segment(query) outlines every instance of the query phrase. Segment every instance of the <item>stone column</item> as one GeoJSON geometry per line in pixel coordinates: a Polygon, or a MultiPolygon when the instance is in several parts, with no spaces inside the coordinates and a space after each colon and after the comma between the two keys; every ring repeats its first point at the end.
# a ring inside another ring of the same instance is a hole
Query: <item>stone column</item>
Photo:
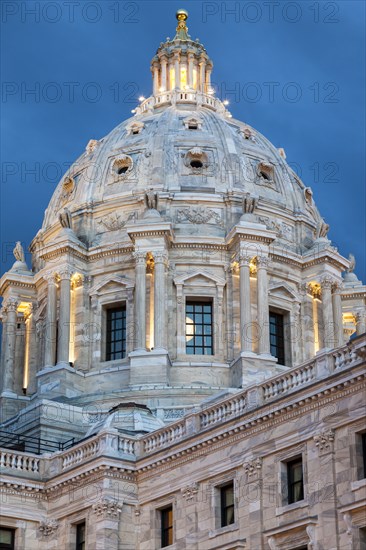
{"type": "Polygon", "coordinates": [[[157,62],[154,62],[153,65],[153,94],[156,96],[159,92],[159,66],[157,62]]]}
{"type": "Polygon", "coordinates": [[[164,91],[168,90],[167,89],[167,58],[164,56],[162,56],[161,59],[161,86],[164,91]]]}
{"type": "Polygon", "coordinates": [[[333,315],[332,292],[332,286],[334,281],[330,277],[325,277],[321,280],[322,298],[323,321],[324,331],[324,346],[326,349],[330,349],[334,348],[334,328],[333,315]]]}
{"type": "Polygon", "coordinates": [[[3,387],[2,391],[13,392],[14,390],[14,379],[15,349],[17,318],[17,311],[18,303],[15,298],[11,298],[5,302],[5,307],[7,316],[6,323],[6,327],[4,357],[3,387]]]}
{"type": "Polygon", "coordinates": [[[193,64],[194,56],[192,53],[188,53],[188,84],[189,88],[193,88],[193,64]]]}
{"type": "Polygon", "coordinates": [[[257,256],[257,306],[258,310],[257,313],[259,336],[259,354],[270,355],[269,324],[268,288],[268,277],[267,273],[268,263],[268,256],[257,256]]]}
{"type": "Polygon", "coordinates": [[[167,305],[166,300],[166,294],[165,269],[167,261],[167,256],[166,252],[156,252],[154,255],[155,273],[154,278],[154,345],[156,350],[166,350],[167,345],[166,336],[166,309],[167,305]]]}
{"type": "Polygon", "coordinates": [[[0,393],[3,389],[3,385],[5,365],[4,366],[5,358],[6,339],[7,329],[7,312],[5,304],[3,301],[3,305],[1,309],[2,327],[1,353],[0,358],[0,393]]]}
{"type": "Polygon", "coordinates": [[[366,331],[366,313],[365,309],[363,309],[356,312],[355,313],[356,332],[358,336],[359,335],[364,334],[366,331]]]}
{"type": "Polygon", "coordinates": [[[205,88],[205,78],[206,62],[202,57],[199,63],[200,70],[199,89],[202,92],[204,92],[205,88]]]}
{"type": "Polygon", "coordinates": [[[205,85],[205,92],[208,94],[211,86],[211,81],[212,65],[208,65],[206,66],[205,85]]]}
{"type": "Polygon", "coordinates": [[[333,303],[333,311],[334,333],[334,343],[335,347],[339,347],[344,344],[343,327],[342,305],[341,300],[341,287],[337,282],[333,287],[333,293],[332,297],[333,303]]]}
{"type": "Polygon", "coordinates": [[[44,362],[46,367],[54,366],[56,361],[57,316],[57,287],[55,277],[55,273],[49,271],[43,278],[47,281],[48,285],[47,292],[47,306],[46,315],[45,338],[45,360],[44,362]]]}
{"type": "Polygon", "coordinates": [[[251,257],[244,254],[240,254],[239,259],[239,278],[240,300],[240,331],[241,353],[252,352],[252,328],[250,290],[250,265],[251,257]]]}
{"type": "Polygon", "coordinates": [[[146,253],[140,252],[135,252],[134,256],[136,261],[136,284],[135,288],[136,332],[136,349],[146,351],[146,253]]]}
{"type": "Polygon", "coordinates": [[[26,313],[25,311],[26,327],[26,356],[28,377],[27,378],[27,394],[32,394],[36,392],[37,388],[37,381],[36,377],[38,364],[37,357],[37,350],[36,327],[34,305],[30,303],[26,313]]]}
{"type": "Polygon", "coordinates": [[[60,363],[69,363],[70,333],[70,319],[71,297],[71,280],[72,270],[67,266],[59,270],[60,281],[60,299],[59,322],[59,335],[58,342],[59,344],[57,362],[60,363]]]}
{"type": "Polygon", "coordinates": [[[174,60],[175,80],[175,87],[176,89],[180,89],[180,57],[179,53],[175,53],[174,56],[174,60]]]}
{"type": "Polygon", "coordinates": [[[314,342],[315,336],[314,331],[313,308],[313,299],[311,293],[311,289],[307,283],[305,283],[300,286],[301,297],[301,332],[302,338],[293,344],[299,347],[301,355],[300,361],[303,362],[312,358],[315,354],[315,349],[314,342]]]}

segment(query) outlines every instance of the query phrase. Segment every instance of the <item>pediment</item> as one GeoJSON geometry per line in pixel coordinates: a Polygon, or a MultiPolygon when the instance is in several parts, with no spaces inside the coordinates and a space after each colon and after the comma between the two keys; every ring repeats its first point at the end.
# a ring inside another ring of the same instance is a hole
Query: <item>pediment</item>
{"type": "Polygon", "coordinates": [[[89,294],[90,296],[103,294],[114,291],[119,287],[123,289],[134,288],[134,283],[131,279],[124,277],[119,276],[115,276],[110,278],[105,278],[96,285],[91,288],[89,294]]]}
{"type": "Polygon", "coordinates": [[[270,285],[269,290],[270,295],[273,296],[280,297],[284,298],[288,300],[292,300],[299,301],[299,298],[296,292],[292,289],[290,285],[284,282],[285,283],[280,283],[272,285],[270,285]]]}
{"type": "Polygon", "coordinates": [[[223,278],[206,271],[202,270],[198,270],[193,272],[187,273],[177,277],[174,280],[175,285],[210,285],[225,286],[226,282],[223,278]]]}

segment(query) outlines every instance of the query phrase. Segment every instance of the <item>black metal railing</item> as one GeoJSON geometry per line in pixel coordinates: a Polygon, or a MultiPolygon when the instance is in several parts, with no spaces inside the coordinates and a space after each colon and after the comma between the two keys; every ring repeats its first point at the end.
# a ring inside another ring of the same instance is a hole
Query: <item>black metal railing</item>
{"type": "Polygon", "coordinates": [[[19,434],[2,430],[0,430],[0,447],[13,450],[38,454],[60,451],[68,449],[76,444],[75,437],[63,442],[57,442],[23,434],[19,434]]]}

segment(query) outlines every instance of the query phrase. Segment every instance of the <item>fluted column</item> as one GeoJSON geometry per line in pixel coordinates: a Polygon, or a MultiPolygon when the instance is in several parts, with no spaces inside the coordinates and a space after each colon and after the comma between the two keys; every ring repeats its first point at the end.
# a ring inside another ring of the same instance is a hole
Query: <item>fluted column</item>
{"type": "Polygon", "coordinates": [[[59,270],[60,282],[60,300],[59,323],[59,342],[57,362],[60,363],[69,363],[70,339],[70,320],[71,298],[71,280],[72,272],[70,268],[67,266],[59,270]]]}
{"type": "Polygon", "coordinates": [[[175,53],[174,56],[174,60],[175,80],[175,87],[176,89],[180,89],[180,57],[179,53],[175,53]]]}
{"type": "Polygon", "coordinates": [[[188,84],[189,88],[193,88],[193,64],[194,56],[192,53],[188,53],[188,84]]]}
{"type": "Polygon", "coordinates": [[[332,286],[334,281],[330,277],[325,277],[321,280],[322,298],[323,321],[324,333],[324,347],[327,349],[332,349],[334,346],[334,326],[333,315],[332,292],[332,286]]]}
{"type": "Polygon", "coordinates": [[[252,328],[250,292],[250,265],[251,257],[241,254],[239,258],[239,280],[240,302],[240,330],[241,352],[252,352],[252,328]]]}
{"type": "Polygon", "coordinates": [[[201,92],[204,92],[205,86],[205,79],[206,61],[203,59],[201,59],[199,63],[200,71],[200,75],[199,88],[201,92]]]}
{"type": "Polygon", "coordinates": [[[164,56],[162,56],[161,59],[161,87],[165,92],[167,89],[167,58],[164,56]]]}
{"type": "Polygon", "coordinates": [[[208,94],[211,86],[211,81],[212,65],[208,64],[207,64],[206,68],[205,83],[205,92],[208,94]]]}
{"type": "Polygon", "coordinates": [[[17,316],[18,301],[14,298],[10,298],[6,302],[4,306],[7,316],[6,321],[5,332],[4,366],[3,379],[3,391],[14,392],[14,381],[15,351],[17,316]]]}
{"type": "Polygon", "coordinates": [[[153,92],[155,96],[158,94],[159,90],[159,66],[157,62],[154,62],[153,65],[153,92]]]}
{"type": "Polygon", "coordinates": [[[268,288],[268,277],[267,273],[268,263],[268,256],[257,256],[257,299],[259,334],[259,353],[261,354],[270,355],[269,324],[268,288]]]}
{"type": "Polygon", "coordinates": [[[365,309],[361,309],[355,313],[356,331],[357,335],[365,334],[366,330],[366,311],[365,309]]]}
{"type": "Polygon", "coordinates": [[[341,300],[341,287],[337,282],[333,287],[333,293],[332,297],[333,303],[333,310],[334,332],[334,343],[335,347],[339,347],[344,344],[343,327],[342,305],[341,300]]]}
{"type": "Polygon", "coordinates": [[[135,297],[136,307],[135,305],[136,313],[136,349],[146,351],[146,253],[136,251],[134,255],[136,263],[136,276],[135,297]]]}
{"type": "Polygon", "coordinates": [[[37,357],[37,345],[36,332],[35,309],[33,304],[30,304],[25,314],[26,330],[26,353],[25,360],[27,360],[27,372],[26,369],[26,364],[24,371],[28,373],[27,382],[27,394],[32,394],[36,392],[37,386],[37,381],[36,377],[38,364],[37,357]]]}
{"type": "Polygon", "coordinates": [[[47,367],[55,365],[56,360],[57,316],[57,288],[55,276],[54,272],[49,272],[43,277],[47,282],[47,306],[46,315],[45,338],[45,366],[47,367]]]}
{"type": "Polygon", "coordinates": [[[166,276],[165,271],[167,260],[167,254],[164,252],[156,252],[154,255],[154,267],[155,271],[154,278],[154,339],[155,349],[166,349],[167,345],[166,338],[166,310],[167,306],[166,301],[166,282],[165,280],[166,276]]]}

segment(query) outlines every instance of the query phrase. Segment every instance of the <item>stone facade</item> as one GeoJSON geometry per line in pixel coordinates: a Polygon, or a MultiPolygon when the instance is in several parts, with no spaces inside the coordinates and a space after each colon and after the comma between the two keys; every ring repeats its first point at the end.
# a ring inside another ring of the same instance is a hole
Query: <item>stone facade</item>
{"type": "Polygon", "coordinates": [[[212,549],[361,549],[365,535],[365,474],[362,456],[364,425],[363,399],[366,345],[366,289],[354,274],[354,257],[343,258],[327,237],[328,227],[315,206],[312,193],[287,165],[283,149],[278,150],[252,127],[233,119],[223,102],[214,97],[210,82],[212,64],[202,44],[189,38],[184,9],[178,12],[177,36],[161,44],[152,62],[153,96],[142,99],[133,116],[101,140],[90,140],[84,153],[61,180],[46,211],[43,226],[31,243],[32,269],[27,268],[20,242],[14,247],[15,265],[0,280],[3,332],[1,367],[1,455],[2,526],[15,530],[16,548],[76,548],[77,527],[85,521],[87,549],[151,549],[162,547],[162,510],[172,510],[171,548],[212,549]],[[123,348],[118,358],[111,343],[112,324],[123,348]],[[190,333],[190,304],[199,305],[194,332],[190,333]],[[35,440],[49,444],[48,453],[34,452],[35,440]],[[226,510],[224,490],[233,491],[233,501],[226,510]],[[293,470],[300,465],[302,479],[292,482],[293,470]],[[113,325],[110,312],[118,308],[119,324],[113,325]],[[227,511],[231,522],[222,521],[227,511]]]}

